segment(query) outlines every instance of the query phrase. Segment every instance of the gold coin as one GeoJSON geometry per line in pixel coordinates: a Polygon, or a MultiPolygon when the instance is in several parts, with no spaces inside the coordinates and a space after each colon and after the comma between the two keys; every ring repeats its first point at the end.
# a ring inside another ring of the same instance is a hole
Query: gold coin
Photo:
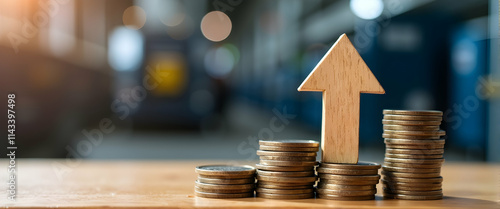
{"type": "Polygon", "coordinates": [[[382,124],[393,125],[405,125],[424,126],[439,126],[441,123],[441,121],[425,121],[407,120],[393,120],[383,119],[382,122],[382,124]]]}
{"type": "Polygon", "coordinates": [[[278,166],[282,166],[291,167],[300,166],[304,167],[307,166],[312,167],[316,165],[318,163],[315,161],[286,161],[268,160],[262,160],[261,158],[260,163],[261,165],[278,166]]]}
{"type": "Polygon", "coordinates": [[[398,190],[413,191],[427,191],[438,190],[442,189],[442,186],[440,185],[432,185],[424,187],[415,187],[401,186],[393,184],[383,183],[384,187],[391,188],[394,190],[398,190]]]}
{"type": "Polygon", "coordinates": [[[383,119],[390,120],[401,120],[420,121],[442,121],[442,117],[438,116],[425,116],[407,115],[398,115],[388,114],[384,114],[384,115],[383,119]]]}
{"type": "Polygon", "coordinates": [[[414,178],[408,178],[392,177],[384,176],[384,178],[383,179],[387,181],[405,182],[418,183],[440,183],[444,180],[443,179],[442,177],[430,178],[422,178],[418,179],[414,178]]]}
{"type": "Polygon", "coordinates": [[[195,168],[195,172],[199,174],[204,175],[211,176],[209,175],[222,176],[238,176],[251,175],[255,174],[255,168],[251,166],[246,165],[242,166],[226,165],[206,165],[204,166],[199,166],[195,168]]]}
{"type": "Polygon", "coordinates": [[[387,157],[383,159],[386,162],[401,163],[405,163],[422,164],[428,164],[443,163],[444,161],[444,159],[408,159],[390,158],[387,157]]]}
{"type": "Polygon", "coordinates": [[[261,181],[272,182],[288,182],[290,183],[301,182],[305,183],[310,182],[315,182],[317,179],[318,178],[314,176],[310,177],[280,177],[268,176],[264,176],[258,175],[257,178],[257,180],[261,181]]]}
{"type": "Polygon", "coordinates": [[[310,193],[314,192],[313,188],[305,189],[275,189],[261,188],[257,188],[256,191],[258,193],[278,194],[303,194],[310,193]]]}
{"type": "Polygon", "coordinates": [[[372,190],[376,189],[376,186],[374,185],[340,185],[334,184],[318,183],[317,188],[323,189],[342,190],[350,190],[348,191],[357,190],[372,190]]]}
{"type": "Polygon", "coordinates": [[[288,161],[316,161],[316,157],[299,157],[281,156],[260,156],[260,159],[265,160],[271,160],[288,161]]]}
{"type": "Polygon", "coordinates": [[[291,171],[289,172],[296,171],[309,171],[314,170],[314,166],[274,166],[268,165],[256,164],[256,168],[267,171],[291,171]]]}
{"type": "Polygon", "coordinates": [[[391,177],[411,178],[432,178],[441,177],[440,172],[428,173],[412,173],[396,172],[386,171],[382,171],[381,173],[386,176],[391,177]]]}
{"type": "Polygon", "coordinates": [[[368,170],[367,169],[363,170],[357,170],[339,169],[327,168],[321,167],[319,167],[315,170],[319,173],[333,174],[342,175],[374,175],[378,174],[378,169],[368,170]]]}
{"type": "Polygon", "coordinates": [[[414,131],[435,131],[439,130],[439,126],[421,126],[403,125],[390,125],[386,124],[388,125],[383,125],[383,129],[386,130],[397,130],[414,131]]]}
{"type": "Polygon", "coordinates": [[[397,154],[393,154],[387,153],[386,152],[385,157],[394,158],[415,159],[430,159],[443,158],[443,156],[442,154],[438,155],[411,155],[397,154]]]}
{"type": "Polygon", "coordinates": [[[403,168],[397,167],[383,166],[382,169],[384,171],[398,172],[407,173],[439,173],[441,168],[403,168]]]}
{"type": "Polygon", "coordinates": [[[259,145],[271,146],[288,147],[310,147],[314,148],[319,147],[319,143],[318,141],[310,140],[259,140],[259,145]]]}
{"type": "Polygon", "coordinates": [[[438,154],[442,154],[444,153],[444,149],[434,149],[420,150],[402,149],[394,149],[388,148],[387,150],[386,148],[386,153],[395,154],[407,154],[414,155],[412,154],[421,155],[427,155],[438,154]]]}
{"type": "Polygon", "coordinates": [[[431,140],[425,139],[406,139],[390,138],[386,138],[385,140],[384,138],[384,143],[389,144],[397,144],[416,145],[443,145],[445,144],[445,140],[443,139],[429,139],[431,140]]]}
{"type": "Polygon", "coordinates": [[[382,135],[383,138],[403,139],[407,139],[422,140],[428,140],[433,139],[438,140],[436,139],[441,139],[441,136],[421,136],[403,135],[395,134],[391,133],[387,133],[385,129],[382,135]]]}
{"type": "Polygon", "coordinates": [[[322,179],[320,177],[320,182],[317,183],[320,184],[333,184],[338,185],[357,186],[361,186],[374,185],[378,184],[379,180],[377,179],[378,180],[360,181],[350,181],[340,180],[322,179]]]}
{"type": "Polygon", "coordinates": [[[212,189],[202,188],[195,186],[195,191],[209,193],[229,194],[234,193],[246,193],[253,192],[254,190],[254,188],[248,189],[212,189]]]}
{"type": "Polygon", "coordinates": [[[395,194],[383,193],[385,199],[386,198],[398,199],[407,200],[433,200],[442,199],[443,197],[443,195],[428,195],[424,196],[418,195],[413,195],[395,194]]]}
{"type": "Polygon", "coordinates": [[[390,144],[386,143],[386,148],[393,149],[400,149],[419,150],[429,150],[438,149],[442,149],[444,148],[444,144],[430,145],[424,145],[426,144],[418,145],[400,144],[390,144]]]}
{"type": "Polygon", "coordinates": [[[441,168],[442,164],[443,163],[427,164],[416,164],[398,163],[386,162],[385,161],[384,166],[388,167],[392,167],[409,168],[421,169],[434,168],[441,168]]]}
{"type": "Polygon", "coordinates": [[[428,131],[417,131],[399,130],[384,130],[384,133],[389,134],[401,135],[416,136],[421,136],[421,138],[425,138],[431,136],[442,136],[446,135],[446,132],[444,130],[428,131]]]}
{"type": "Polygon", "coordinates": [[[443,116],[443,112],[442,111],[430,110],[400,110],[384,109],[383,114],[403,115],[416,115],[433,116],[443,116]]]}
{"type": "Polygon", "coordinates": [[[281,185],[271,184],[274,182],[260,182],[257,184],[257,188],[261,188],[276,189],[283,189],[281,190],[290,189],[308,189],[313,188],[313,186],[312,184],[306,185],[281,185]]]}
{"type": "Polygon", "coordinates": [[[313,187],[316,182],[277,182],[265,181],[261,180],[257,182],[259,182],[263,184],[272,184],[282,186],[306,186],[313,187]]]}
{"type": "Polygon", "coordinates": [[[195,191],[195,195],[199,197],[212,198],[239,198],[252,197],[254,196],[254,192],[244,193],[226,194],[212,193],[208,193],[195,191]]]}
{"type": "Polygon", "coordinates": [[[433,188],[439,187],[440,188],[442,187],[442,183],[441,182],[435,183],[431,183],[413,182],[406,182],[390,181],[383,179],[381,181],[384,185],[396,188],[401,187],[415,188],[419,188],[423,189],[430,190],[433,188]]]}
{"type": "Polygon", "coordinates": [[[262,156],[295,156],[299,157],[300,156],[305,157],[309,156],[310,157],[316,157],[318,153],[314,152],[287,152],[271,151],[257,150],[257,155],[262,156]]]}
{"type": "Polygon", "coordinates": [[[370,190],[351,191],[347,190],[340,190],[322,189],[316,189],[317,193],[321,194],[325,194],[343,196],[363,196],[372,195],[376,194],[377,190],[376,189],[370,190]]]}
{"type": "Polygon", "coordinates": [[[306,171],[288,172],[269,171],[266,171],[258,169],[257,171],[257,175],[269,176],[284,177],[307,177],[314,176],[314,170],[306,171]]]}
{"type": "Polygon", "coordinates": [[[241,179],[226,179],[208,178],[198,177],[197,181],[201,183],[214,184],[244,184],[255,183],[255,179],[252,177],[253,178],[241,179]]]}
{"type": "Polygon", "coordinates": [[[410,191],[397,189],[393,189],[385,187],[383,187],[383,192],[393,194],[397,194],[414,195],[420,195],[424,196],[429,195],[441,195],[443,194],[441,189],[439,190],[420,191],[410,191]]]}
{"type": "Polygon", "coordinates": [[[229,185],[225,185],[211,184],[203,183],[196,181],[195,182],[195,186],[200,188],[203,189],[211,189],[216,190],[220,189],[221,190],[229,190],[248,189],[252,189],[256,186],[255,185],[254,183],[248,184],[243,184],[229,185]]]}
{"type": "Polygon", "coordinates": [[[337,200],[352,201],[368,200],[372,200],[375,199],[375,195],[361,196],[343,196],[324,194],[317,194],[317,198],[333,200],[337,200]]]}
{"type": "Polygon", "coordinates": [[[321,162],[319,167],[336,169],[357,170],[378,170],[381,166],[380,164],[372,162],[358,161],[358,163],[356,164],[350,164],[330,163],[321,162]]]}
{"type": "Polygon", "coordinates": [[[356,176],[337,175],[333,174],[319,174],[319,178],[324,179],[332,180],[345,181],[377,181],[380,179],[380,175],[374,175],[356,176]]]}
{"type": "Polygon", "coordinates": [[[259,146],[260,150],[269,151],[275,151],[292,152],[316,152],[320,149],[317,147],[288,147],[270,146],[261,145],[259,146]]]}
{"type": "Polygon", "coordinates": [[[272,194],[259,192],[255,194],[257,194],[257,197],[260,197],[270,199],[306,199],[314,197],[314,193],[298,194],[272,194]]]}

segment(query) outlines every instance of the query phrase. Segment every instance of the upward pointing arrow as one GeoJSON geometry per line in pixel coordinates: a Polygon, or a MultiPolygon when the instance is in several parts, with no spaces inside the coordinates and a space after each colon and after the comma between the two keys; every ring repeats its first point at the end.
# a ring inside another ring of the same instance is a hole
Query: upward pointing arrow
{"type": "Polygon", "coordinates": [[[299,87],[297,91],[323,91],[322,133],[321,137],[322,145],[322,162],[329,163],[346,163],[355,164],[358,162],[359,142],[359,125],[360,93],[384,94],[385,91],[358,53],[344,33],[329,50],[299,87]]]}

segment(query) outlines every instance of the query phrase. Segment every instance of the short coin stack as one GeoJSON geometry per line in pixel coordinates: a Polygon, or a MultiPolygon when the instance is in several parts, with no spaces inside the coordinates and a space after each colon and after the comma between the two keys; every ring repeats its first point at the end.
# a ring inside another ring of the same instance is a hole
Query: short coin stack
{"type": "Polygon", "coordinates": [[[213,165],[209,165],[205,166],[198,166],[195,170],[198,174],[198,178],[195,182],[195,192],[196,196],[210,198],[235,198],[252,197],[254,196],[255,178],[255,168],[250,166],[213,165]]]}
{"type": "Polygon", "coordinates": [[[365,162],[360,161],[356,164],[344,164],[322,163],[320,165],[317,169],[320,181],[318,183],[316,192],[318,198],[337,200],[370,200],[375,198],[376,191],[376,184],[378,184],[380,177],[377,172],[381,166],[377,163],[365,162]]]}
{"type": "Polygon", "coordinates": [[[398,110],[383,110],[384,118],[383,120],[384,128],[383,136],[386,148],[384,164],[382,170],[384,190],[384,197],[389,198],[415,200],[430,200],[443,198],[442,187],[443,178],[440,174],[441,166],[444,161],[443,157],[445,140],[444,139],[445,131],[439,129],[442,119],[443,112],[439,111],[420,111],[398,110]]]}
{"type": "Polygon", "coordinates": [[[259,141],[260,149],[256,152],[260,157],[260,163],[256,165],[257,171],[257,178],[258,182],[256,192],[258,197],[277,199],[302,199],[314,197],[314,185],[317,179],[314,172],[314,168],[316,164],[316,154],[319,149],[319,142],[310,140],[276,140],[272,141],[266,140],[259,141]]]}

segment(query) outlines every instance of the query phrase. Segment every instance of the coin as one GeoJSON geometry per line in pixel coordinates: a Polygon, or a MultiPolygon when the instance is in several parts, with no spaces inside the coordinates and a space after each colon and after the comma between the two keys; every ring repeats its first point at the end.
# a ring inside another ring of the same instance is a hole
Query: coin
{"type": "Polygon", "coordinates": [[[402,182],[390,181],[383,179],[381,181],[384,185],[388,185],[392,187],[401,187],[420,188],[425,188],[431,190],[429,189],[437,187],[441,188],[442,184],[441,182],[433,183],[434,182],[429,183],[415,182],[402,182]]]}
{"type": "Polygon", "coordinates": [[[201,183],[216,184],[245,184],[254,183],[255,181],[256,180],[252,177],[253,178],[241,179],[226,179],[208,178],[198,177],[197,181],[201,183]]]}
{"type": "Polygon", "coordinates": [[[400,199],[407,200],[433,200],[442,199],[443,197],[443,195],[425,195],[427,196],[413,195],[395,194],[383,193],[385,199],[386,198],[400,199]]]}
{"type": "Polygon", "coordinates": [[[272,183],[274,182],[258,182],[257,187],[257,188],[261,188],[278,189],[308,189],[312,187],[312,184],[306,185],[277,185],[272,183]]]}
{"type": "Polygon", "coordinates": [[[332,180],[345,181],[377,181],[380,179],[380,175],[374,175],[356,176],[337,175],[333,174],[319,174],[319,178],[324,179],[332,180]]]}
{"type": "Polygon", "coordinates": [[[227,185],[223,185],[213,184],[202,183],[198,181],[195,181],[195,186],[204,189],[211,189],[218,190],[216,189],[224,190],[228,190],[247,189],[252,189],[256,186],[255,185],[254,183],[248,184],[227,185]]]}
{"type": "Polygon", "coordinates": [[[431,136],[444,136],[446,132],[442,130],[430,131],[419,131],[397,130],[384,130],[384,133],[389,134],[403,135],[414,136],[421,136],[421,138],[423,138],[431,136]]]}
{"type": "Polygon", "coordinates": [[[261,181],[274,182],[288,182],[292,183],[296,182],[300,182],[304,183],[309,182],[315,182],[317,179],[318,178],[314,176],[312,177],[280,177],[266,176],[258,175],[257,178],[257,180],[261,181]]]}
{"type": "Polygon", "coordinates": [[[222,165],[207,165],[205,166],[200,166],[196,167],[195,172],[202,175],[206,175],[208,176],[212,175],[219,176],[225,175],[229,176],[232,175],[236,176],[247,175],[251,175],[255,174],[255,169],[254,167],[245,165],[245,166],[222,165]]]}
{"type": "Polygon", "coordinates": [[[385,157],[394,158],[415,159],[432,159],[443,158],[443,156],[442,154],[438,155],[413,155],[397,154],[393,154],[387,153],[386,152],[385,157]]]}
{"type": "Polygon", "coordinates": [[[314,166],[274,166],[268,165],[256,164],[256,168],[261,169],[259,170],[274,171],[309,171],[314,170],[314,166]]]}
{"type": "Polygon", "coordinates": [[[435,185],[424,187],[409,187],[401,186],[393,184],[387,183],[383,183],[384,186],[396,190],[414,191],[426,191],[439,190],[443,187],[439,184],[440,185],[435,185]]]}
{"type": "Polygon", "coordinates": [[[444,144],[430,145],[423,144],[421,145],[417,145],[399,144],[392,144],[386,143],[386,148],[395,149],[400,149],[419,150],[427,150],[438,149],[442,149],[444,148],[444,144]]]}
{"type": "Polygon", "coordinates": [[[292,152],[316,152],[320,149],[317,147],[287,147],[273,146],[269,146],[261,145],[259,146],[260,150],[269,151],[275,151],[292,152]]]}
{"type": "Polygon", "coordinates": [[[298,166],[305,167],[307,166],[312,167],[316,165],[317,164],[316,161],[286,161],[268,160],[262,160],[261,158],[260,163],[261,165],[278,166],[284,166],[289,167],[294,166],[292,167],[298,166]]]}
{"type": "Polygon", "coordinates": [[[443,145],[445,144],[445,140],[443,139],[429,139],[431,140],[423,139],[402,139],[390,138],[386,138],[385,140],[384,138],[384,143],[389,144],[398,144],[417,145],[443,145]]]}
{"type": "Polygon", "coordinates": [[[434,125],[439,126],[441,123],[441,121],[425,121],[407,120],[393,120],[383,119],[382,122],[382,124],[393,125],[406,125],[425,126],[432,126],[434,125]]]}
{"type": "Polygon", "coordinates": [[[316,157],[300,157],[282,156],[260,156],[260,159],[263,160],[271,160],[288,161],[316,161],[316,157]]]}
{"type": "Polygon", "coordinates": [[[385,161],[384,166],[391,167],[409,168],[413,168],[417,169],[424,168],[424,169],[429,168],[441,168],[442,163],[428,164],[416,164],[398,163],[386,162],[385,161]]]}
{"type": "Polygon", "coordinates": [[[443,116],[443,112],[442,111],[430,110],[398,110],[388,109],[383,109],[383,114],[403,115],[418,115],[437,116],[443,116]]]}
{"type": "Polygon", "coordinates": [[[269,171],[266,171],[258,169],[257,172],[258,175],[268,176],[285,177],[307,177],[314,176],[314,170],[306,171],[288,172],[269,171]]]}
{"type": "Polygon", "coordinates": [[[321,167],[319,167],[315,170],[319,173],[333,174],[342,175],[374,175],[378,174],[378,169],[368,170],[367,169],[363,170],[358,170],[340,169],[327,168],[321,167]]]}
{"type": "Polygon", "coordinates": [[[318,183],[317,188],[325,189],[340,190],[350,190],[348,191],[355,190],[371,190],[376,189],[376,186],[374,185],[357,185],[359,186],[353,185],[340,185],[334,184],[318,183]]]}
{"type": "Polygon", "coordinates": [[[302,194],[311,193],[314,191],[313,188],[303,189],[277,189],[261,188],[257,188],[256,191],[257,193],[261,193],[278,194],[302,194]]]}
{"type": "Polygon", "coordinates": [[[299,157],[300,156],[305,157],[309,156],[310,157],[315,157],[317,156],[316,152],[285,152],[273,151],[269,151],[257,150],[257,155],[262,156],[295,156],[299,157]]]}
{"type": "Polygon", "coordinates": [[[204,175],[200,174],[197,176],[203,178],[220,179],[243,179],[254,178],[255,175],[254,174],[250,175],[240,175],[242,176],[236,175],[204,175]]]}
{"type": "Polygon", "coordinates": [[[385,129],[382,135],[383,138],[403,139],[407,139],[422,140],[436,139],[436,140],[441,138],[442,137],[437,135],[435,136],[422,136],[404,135],[389,133],[387,133],[387,129],[386,131],[385,129]]]}
{"type": "Polygon", "coordinates": [[[442,168],[403,168],[397,167],[383,166],[382,169],[384,171],[398,172],[407,173],[439,173],[441,169],[442,168]]]}
{"type": "Polygon", "coordinates": [[[384,176],[384,178],[383,179],[387,181],[407,182],[416,183],[439,183],[443,181],[443,179],[442,177],[432,178],[417,179],[415,178],[408,178],[392,177],[384,176]]]}
{"type": "Polygon", "coordinates": [[[259,192],[255,194],[257,194],[257,197],[259,197],[271,199],[305,199],[314,197],[314,193],[298,194],[272,194],[259,192]]]}
{"type": "Polygon", "coordinates": [[[228,194],[210,193],[201,192],[195,191],[195,195],[199,197],[212,198],[237,198],[252,197],[254,196],[254,192],[244,193],[228,194]]]}
{"type": "Polygon", "coordinates": [[[248,189],[212,189],[202,188],[195,186],[195,191],[210,193],[230,194],[233,193],[244,193],[253,192],[254,190],[254,188],[248,189]]]}
{"type": "Polygon", "coordinates": [[[358,170],[376,170],[380,168],[381,166],[380,164],[371,162],[360,161],[359,160],[357,164],[348,164],[328,163],[323,163],[325,162],[320,163],[320,167],[327,168],[337,169],[358,170]]]}
{"type": "Polygon", "coordinates": [[[424,196],[433,195],[441,195],[443,194],[441,189],[437,190],[420,191],[416,191],[398,190],[385,187],[383,187],[383,191],[384,193],[397,194],[414,195],[420,195],[424,196]]]}
{"type": "Polygon", "coordinates": [[[410,178],[431,178],[440,177],[440,172],[428,173],[413,173],[395,172],[387,171],[383,170],[385,171],[380,172],[384,175],[391,177],[395,177],[410,178]]]}
{"type": "Polygon", "coordinates": [[[420,121],[441,121],[443,117],[439,116],[428,116],[424,115],[420,116],[412,115],[398,115],[388,114],[384,114],[384,115],[383,119],[390,120],[401,120],[420,121]]]}
{"type": "Polygon", "coordinates": [[[414,131],[435,131],[439,130],[439,126],[420,126],[402,125],[390,125],[386,124],[388,125],[383,125],[383,129],[386,130],[397,130],[414,131]]]}
{"type": "Polygon", "coordinates": [[[386,151],[386,153],[395,154],[415,154],[419,155],[428,154],[442,154],[444,153],[444,149],[432,149],[420,150],[402,149],[395,149],[387,148],[386,151]]]}
{"type": "Polygon", "coordinates": [[[323,199],[336,200],[353,201],[367,200],[371,200],[375,199],[375,195],[361,196],[343,196],[324,194],[317,194],[317,197],[323,199]]]}
{"type": "Polygon", "coordinates": [[[390,158],[386,157],[385,159],[384,157],[384,161],[388,162],[401,163],[406,163],[423,164],[428,164],[443,163],[444,161],[444,159],[408,159],[390,158]]]}
{"type": "Polygon", "coordinates": [[[362,186],[371,185],[375,185],[380,181],[377,179],[378,180],[360,181],[351,181],[339,180],[323,179],[322,180],[320,176],[320,182],[317,183],[320,184],[334,184],[338,185],[357,186],[362,186]]]}
{"type": "Polygon", "coordinates": [[[259,140],[259,145],[271,146],[288,147],[311,147],[316,148],[314,147],[319,147],[319,143],[318,141],[310,140],[296,140],[290,139],[288,140],[259,140]]]}
{"type": "Polygon", "coordinates": [[[351,191],[349,190],[340,190],[322,189],[321,188],[316,190],[318,194],[325,194],[343,196],[363,196],[372,195],[376,194],[377,190],[376,189],[370,190],[351,191]]]}

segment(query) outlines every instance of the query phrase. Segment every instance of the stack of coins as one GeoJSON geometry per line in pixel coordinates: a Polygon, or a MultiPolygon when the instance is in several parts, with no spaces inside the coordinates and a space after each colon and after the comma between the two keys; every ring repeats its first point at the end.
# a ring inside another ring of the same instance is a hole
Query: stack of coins
{"type": "Polygon", "coordinates": [[[384,117],[383,121],[384,127],[383,137],[386,145],[386,151],[384,163],[382,170],[384,190],[384,197],[389,198],[415,200],[430,200],[443,198],[442,187],[441,188],[443,179],[440,173],[441,167],[444,161],[443,156],[445,139],[443,138],[445,131],[439,129],[442,119],[443,112],[439,111],[420,111],[398,110],[383,110],[384,117]]]}
{"type": "Polygon", "coordinates": [[[314,185],[317,179],[314,172],[314,168],[316,164],[316,154],[319,148],[319,142],[310,140],[281,140],[269,141],[259,140],[260,150],[256,151],[260,158],[260,163],[256,164],[258,185],[257,183],[256,193],[258,197],[277,199],[302,199],[314,197],[314,185]]]}
{"type": "Polygon", "coordinates": [[[316,192],[318,198],[337,200],[370,200],[375,198],[376,191],[376,184],[378,184],[380,177],[377,172],[382,165],[375,163],[359,161],[357,164],[344,164],[322,163],[320,165],[317,169],[320,181],[318,183],[316,192]]]}
{"type": "Polygon", "coordinates": [[[198,178],[195,182],[195,192],[196,196],[210,198],[235,198],[252,197],[254,196],[255,180],[255,168],[250,166],[213,165],[209,165],[205,166],[198,166],[195,170],[198,174],[198,178]]]}

